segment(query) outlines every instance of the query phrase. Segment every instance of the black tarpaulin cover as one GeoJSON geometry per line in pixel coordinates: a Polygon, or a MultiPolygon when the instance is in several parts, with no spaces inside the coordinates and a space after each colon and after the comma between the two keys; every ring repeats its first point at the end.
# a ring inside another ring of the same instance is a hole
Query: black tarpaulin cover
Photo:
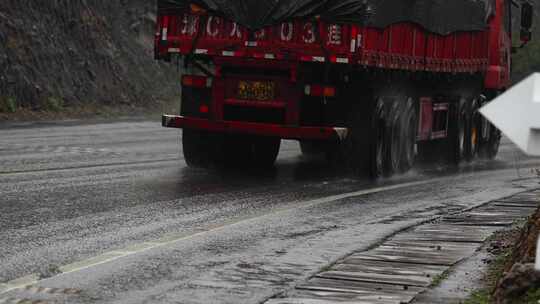
{"type": "Polygon", "coordinates": [[[487,21],[494,7],[493,0],[158,0],[158,9],[186,9],[191,4],[196,4],[216,14],[221,15],[250,29],[255,30],[296,18],[302,18],[319,16],[323,20],[339,23],[348,22],[380,28],[399,22],[414,22],[435,33],[445,34],[457,31],[474,31],[486,29],[487,21]]]}

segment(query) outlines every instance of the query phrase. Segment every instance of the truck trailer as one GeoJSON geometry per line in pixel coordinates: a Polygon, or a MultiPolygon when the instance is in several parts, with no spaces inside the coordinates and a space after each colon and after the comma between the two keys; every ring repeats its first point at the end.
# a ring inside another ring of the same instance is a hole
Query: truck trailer
{"type": "Polygon", "coordinates": [[[512,14],[518,12],[521,16],[520,39],[523,47],[531,38],[532,8],[531,3],[508,0],[286,0],[268,1],[246,0],[158,0],[157,28],[155,38],[155,59],[178,64],[181,75],[178,81],[182,89],[180,115],[163,115],[163,127],[183,129],[182,142],[186,164],[196,167],[235,163],[261,167],[273,166],[283,139],[298,140],[304,154],[324,153],[329,160],[342,162],[358,174],[367,173],[376,178],[410,170],[417,158],[445,160],[456,164],[476,157],[495,158],[502,134],[476,111],[510,86],[511,54],[520,48],[512,45],[512,14]]]}

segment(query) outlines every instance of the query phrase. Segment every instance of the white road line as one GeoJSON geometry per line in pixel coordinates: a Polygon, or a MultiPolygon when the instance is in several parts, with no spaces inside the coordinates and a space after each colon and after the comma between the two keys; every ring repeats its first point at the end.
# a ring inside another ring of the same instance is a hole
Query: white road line
{"type": "Polygon", "coordinates": [[[27,299],[21,298],[23,299],[13,298],[2,298],[4,299],[0,299],[0,304],[45,304],[50,303],[43,300],[35,300],[27,299]]]}
{"type": "MultiPolygon", "coordinates": [[[[204,231],[190,234],[186,233],[178,233],[168,234],[152,242],[146,242],[129,246],[123,249],[115,250],[84,260],[59,267],[61,273],[54,277],[76,272],[93,267],[156,248],[170,245],[223,230],[231,227],[268,217],[285,212],[304,208],[308,208],[327,203],[349,198],[388,191],[423,185],[455,179],[457,177],[441,177],[422,181],[411,182],[381,187],[335,195],[307,201],[300,206],[284,207],[262,215],[258,215],[236,220],[208,229],[204,231]]],[[[31,275],[5,283],[0,286],[0,294],[34,285],[40,281],[36,275],[31,275]]],[[[493,174],[493,172],[486,172],[486,174],[493,174]]]]}
{"type": "Polygon", "coordinates": [[[72,295],[81,293],[82,291],[78,289],[72,288],[58,288],[42,287],[32,286],[28,286],[23,289],[27,292],[35,294],[57,294],[72,295]]]}
{"type": "MultiPolygon", "coordinates": [[[[92,267],[107,263],[129,256],[160,247],[171,245],[176,243],[219,231],[231,227],[292,210],[311,207],[348,198],[409,187],[418,186],[439,181],[444,178],[434,179],[400,184],[369,189],[325,197],[308,201],[300,206],[288,207],[278,209],[260,216],[254,216],[234,221],[200,232],[190,234],[180,233],[166,235],[152,242],[147,242],[130,246],[123,249],[114,250],[85,260],[62,266],[58,269],[62,272],[55,277],[80,271],[92,267]]],[[[14,290],[26,288],[39,282],[37,275],[30,275],[25,277],[8,282],[0,286],[0,295],[14,290]]]]}
{"type": "Polygon", "coordinates": [[[31,274],[8,282],[0,286],[0,294],[6,293],[12,290],[20,289],[36,284],[39,280],[39,276],[36,274],[31,274]]]}

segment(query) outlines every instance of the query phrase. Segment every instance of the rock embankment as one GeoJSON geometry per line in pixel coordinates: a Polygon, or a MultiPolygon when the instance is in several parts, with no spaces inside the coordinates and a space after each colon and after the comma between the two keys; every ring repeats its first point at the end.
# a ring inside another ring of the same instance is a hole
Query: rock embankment
{"type": "Polygon", "coordinates": [[[540,272],[535,271],[534,267],[536,252],[536,248],[540,230],[540,208],[529,220],[516,243],[512,254],[505,268],[505,272],[502,278],[500,279],[494,292],[494,303],[511,303],[516,299],[524,296],[527,292],[540,287],[540,272]]]}
{"type": "Polygon", "coordinates": [[[155,21],[155,1],[142,0],[1,0],[0,8],[0,112],[12,111],[17,108],[37,110],[57,109],[87,103],[114,105],[153,106],[159,99],[168,99],[175,91],[175,73],[171,66],[158,63],[153,60],[153,37],[155,21]]]}

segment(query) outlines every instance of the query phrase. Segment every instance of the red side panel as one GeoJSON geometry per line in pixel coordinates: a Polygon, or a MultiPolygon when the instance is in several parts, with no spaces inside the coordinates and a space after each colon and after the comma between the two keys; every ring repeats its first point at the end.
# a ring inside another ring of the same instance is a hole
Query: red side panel
{"type": "Polygon", "coordinates": [[[416,31],[415,27],[411,24],[402,24],[401,26],[402,48],[403,49],[402,54],[408,56],[414,56],[413,49],[414,51],[415,35],[415,31],[416,31]]]}
{"type": "Polygon", "coordinates": [[[471,33],[462,32],[458,32],[460,33],[456,33],[456,55],[458,59],[462,60],[466,60],[471,58],[470,49],[470,45],[469,41],[471,33]]]}
{"type": "MultiPolygon", "coordinates": [[[[250,35],[246,29],[239,25],[217,16],[202,16],[186,12],[175,15],[159,16],[158,21],[159,32],[156,39],[156,52],[162,56],[171,53],[207,55],[215,57],[247,57],[268,60],[329,62],[344,64],[357,64],[381,68],[415,70],[425,70],[439,72],[484,72],[487,68],[488,51],[490,50],[488,43],[494,44],[493,35],[489,36],[487,32],[461,32],[443,36],[430,33],[418,25],[407,23],[394,24],[384,29],[364,28],[357,25],[337,24],[328,24],[321,21],[295,20],[259,30],[250,35]]],[[[491,57],[492,65],[495,58],[491,57]]]]}
{"type": "Polygon", "coordinates": [[[425,57],[426,55],[426,50],[427,38],[426,33],[423,29],[416,27],[415,29],[414,50],[414,56],[417,57],[425,57]]]}
{"type": "Polygon", "coordinates": [[[489,30],[490,31],[484,34],[489,37],[484,37],[488,42],[489,61],[485,77],[484,85],[487,89],[502,90],[509,87],[510,83],[510,51],[511,45],[510,36],[503,27],[504,17],[504,12],[507,7],[505,7],[506,1],[498,0],[496,2],[496,14],[490,21],[489,30]]]}

